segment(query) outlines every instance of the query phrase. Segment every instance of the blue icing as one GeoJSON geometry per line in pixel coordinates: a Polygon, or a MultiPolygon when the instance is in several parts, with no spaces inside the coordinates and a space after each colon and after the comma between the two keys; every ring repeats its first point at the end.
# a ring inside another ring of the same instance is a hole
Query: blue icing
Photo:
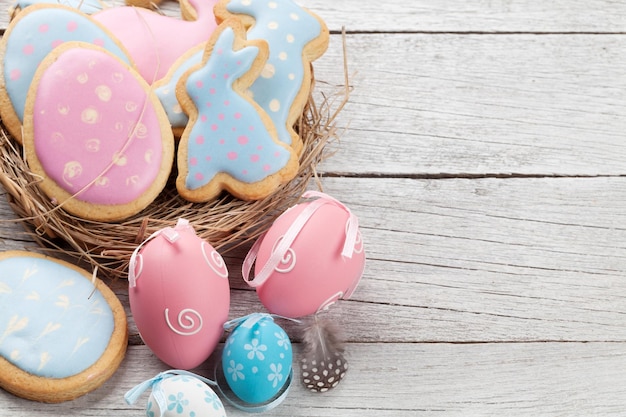
{"type": "Polygon", "coordinates": [[[293,355],[291,342],[283,329],[275,323],[269,315],[258,319],[251,315],[249,319],[240,324],[227,339],[223,350],[221,359],[224,375],[229,386],[238,397],[244,401],[253,404],[263,403],[273,398],[286,383],[291,372],[291,366],[293,355]]]}
{"type": "Polygon", "coordinates": [[[68,8],[57,6],[51,6],[22,12],[15,24],[11,25],[7,34],[8,38],[4,60],[4,76],[7,92],[20,121],[23,121],[26,98],[28,91],[37,68],[50,51],[63,42],[74,41],[81,41],[95,44],[101,46],[115,55],[130,65],[130,61],[124,52],[103,29],[87,16],[68,8]]]}
{"type": "Polygon", "coordinates": [[[103,10],[103,6],[100,0],[19,0],[16,2],[16,6],[22,9],[24,9],[29,6],[37,4],[56,5],[65,5],[79,10],[85,13],[90,14],[103,10]]]}
{"type": "Polygon", "coordinates": [[[209,58],[202,68],[190,74],[185,84],[188,93],[198,111],[198,116],[187,138],[187,154],[188,174],[185,180],[187,189],[195,190],[209,183],[217,173],[224,172],[241,182],[250,183],[260,181],[284,168],[290,160],[291,155],[290,151],[274,141],[254,105],[232,89],[234,81],[250,70],[251,66],[258,54],[258,48],[251,46],[233,52],[234,32],[229,26],[219,36],[209,58]]]}
{"type": "Polygon", "coordinates": [[[268,41],[270,54],[265,69],[262,74],[253,84],[250,89],[254,95],[254,99],[271,117],[277,129],[279,140],[287,144],[292,144],[292,139],[287,123],[290,110],[297,94],[300,90],[303,82],[304,72],[302,51],[307,44],[321,35],[322,28],[318,20],[301,7],[290,0],[233,0],[227,6],[228,12],[251,15],[255,20],[255,24],[247,32],[247,39],[262,39],[268,41]]]}
{"type": "Polygon", "coordinates": [[[47,259],[25,256],[17,256],[4,259],[0,262],[0,308],[0,355],[19,368],[34,375],[50,378],[63,378],[78,374],[94,364],[105,351],[114,330],[113,312],[100,292],[96,291],[88,298],[93,290],[93,284],[77,271],[47,259]]]}
{"type": "Polygon", "coordinates": [[[187,115],[183,112],[179,102],[178,102],[175,91],[176,85],[185,72],[194,66],[202,62],[202,59],[204,50],[200,49],[199,51],[193,54],[179,65],[166,84],[156,89],[155,92],[166,112],[171,126],[176,127],[182,127],[186,126],[188,119],[187,115]]]}

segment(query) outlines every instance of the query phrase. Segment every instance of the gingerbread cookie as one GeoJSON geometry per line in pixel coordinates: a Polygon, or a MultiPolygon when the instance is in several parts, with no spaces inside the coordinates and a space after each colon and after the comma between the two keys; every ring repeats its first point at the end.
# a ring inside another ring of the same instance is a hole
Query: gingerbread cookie
{"type": "Polygon", "coordinates": [[[172,133],[164,111],[150,87],[135,71],[112,54],[101,48],[83,43],[68,42],[54,49],[42,62],[35,75],[26,104],[26,115],[24,121],[24,146],[27,163],[32,171],[42,178],[39,187],[66,211],[85,219],[101,221],[115,221],[129,217],[149,205],[164,188],[173,164],[174,144],[172,133]]]}
{"type": "Polygon", "coordinates": [[[248,28],[247,39],[263,39],[269,44],[269,56],[260,77],[251,85],[250,90],[256,102],[268,113],[277,129],[279,140],[291,146],[299,154],[304,143],[292,127],[301,115],[308,98],[311,86],[311,61],[317,59],[326,51],[329,40],[329,32],[324,22],[310,11],[299,6],[291,0],[221,0],[214,11],[219,21],[232,17],[241,18],[248,28]]]}
{"type": "Polygon", "coordinates": [[[40,63],[54,48],[67,41],[82,41],[96,44],[110,51],[125,62],[131,64],[124,49],[106,29],[91,20],[87,15],[69,7],[48,5],[34,5],[23,10],[10,24],[0,42],[0,117],[11,134],[16,140],[21,141],[22,135],[21,131],[26,99],[34,74],[40,63]]]}
{"type": "Polygon", "coordinates": [[[92,15],[93,19],[111,31],[121,42],[129,52],[135,62],[139,72],[147,82],[151,84],[164,77],[174,62],[188,50],[206,41],[217,26],[213,12],[213,8],[217,0],[184,0],[180,3],[183,20],[173,17],[166,16],[146,9],[128,6],[107,9],[99,13],[92,15]]]}
{"type": "Polygon", "coordinates": [[[218,196],[223,189],[238,197],[247,200],[259,199],[269,195],[280,185],[292,179],[297,173],[298,163],[295,151],[277,140],[275,129],[266,113],[244,92],[258,76],[264,64],[268,51],[263,41],[245,41],[245,31],[239,20],[233,19],[222,23],[210,40],[202,64],[186,73],[180,82],[177,97],[191,119],[181,138],[178,154],[178,166],[177,189],[184,198],[194,202],[207,201],[218,196]]]}
{"type": "Polygon", "coordinates": [[[124,356],[127,344],[127,324],[123,307],[113,292],[102,282],[86,271],[68,263],[41,255],[22,251],[0,252],[0,359],[0,387],[18,396],[32,400],[55,403],[74,399],[99,387],[116,371],[124,356]]]}

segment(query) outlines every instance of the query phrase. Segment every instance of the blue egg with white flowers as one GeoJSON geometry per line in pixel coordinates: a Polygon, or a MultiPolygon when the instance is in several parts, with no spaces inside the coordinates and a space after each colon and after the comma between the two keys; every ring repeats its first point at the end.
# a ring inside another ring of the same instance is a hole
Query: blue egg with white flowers
{"type": "Polygon", "coordinates": [[[291,342],[286,332],[275,323],[272,315],[257,313],[229,322],[236,326],[226,341],[222,354],[222,367],[224,378],[232,392],[241,400],[251,405],[261,404],[274,399],[285,386],[291,376],[293,354],[291,342]]]}

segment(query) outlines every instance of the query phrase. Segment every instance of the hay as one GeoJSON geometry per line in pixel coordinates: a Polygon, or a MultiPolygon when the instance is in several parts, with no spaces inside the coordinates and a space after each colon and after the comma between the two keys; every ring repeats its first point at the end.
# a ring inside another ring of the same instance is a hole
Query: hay
{"type": "Polygon", "coordinates": [[[37,185],[41,180],[30,171],[24,159],[22,147],[10,138],[4,126],[0,122],[0,182],[6,190],[9,204],[20,220],[28,225],[27,231],[41,247],[52,255],[65,255],[79,263],[85,262],[106,278],[126,277],[128,261],[132,252],[141,241],[155,231],[166,226],[173,226],[179,218],[187,218],[200,236],[205,239],[223,254],[237,247],[253,241],[268,229],[276,218],[289,207],[296,204],[312,179],[317,180],[316,166],[328,155],[327,144],[337,138],[335,119],[348,99],[349,89],[346,75],[346,84],[329,96],[319,93],[321,100],[319,104],[314,101],[315,90],[312,86],[308,102],[296,127],[304,143],[298,176],[267,198],[258,201],[246,202],[225,194],[218,199],[207,203],[190,203],[178,196],[172,176],[166,188],[152,204],[140,213],[122,222],[108,223],[89,221],[73,216],[53,204],[37,185]]]}

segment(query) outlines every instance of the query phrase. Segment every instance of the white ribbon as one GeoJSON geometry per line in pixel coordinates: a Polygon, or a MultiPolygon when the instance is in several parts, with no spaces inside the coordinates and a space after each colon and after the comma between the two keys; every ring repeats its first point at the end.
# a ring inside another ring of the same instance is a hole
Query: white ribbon
{"type": "Polygon", "coordinates": [[[227,331],[240,326],[240,325],[245,328],[251,328],[258,322],[266,318],[274,321],[274,318],[279,318],[288,320],[292,321],[296,323],[301,323],[301,321],[296,319],[274,314],[262,313],[251,313],[251,314],[230,320],[223,324],[223,328],[227,331]]]}
{"type": "Polygon", "coordinates": [[[189,376],[194,377],[211,386],[217,387],[217,383],[212,380],[185,370],[169,370],[158,374],[154,377],[137,385],[128,391],[124,396],[125,401],[130,405],[133,405],[146,390],[152,389],[153,396],[161,412],[160,417],[162,417],[165,410],[167,410],[167,403],[164,392],[160,387],[160,382],[166,379],[179,375],[189,376]]]}
{"type": "Polygon", "coordinates": [[[250,274],[257,257],[260,246],[265,234],[260,237],[251,248],[243,262],[242,269],[243,280],[250,286],[255,288],[261,285],[267,280],[274,270],[285,256],[287,252],[308,221],[318,209],[326,204],[332,204],[342,209],[348,213],[349,217],[346,230],[346,236],[341,254],[343,257],[352,258],[358,235],[358,219],[345,205],[332,197],[324,193],[315,191],[308,191],[303,194],[302,198],[316,198],[305,207],[299,214],[291,225],[275,248],[271,255],[254,279],[250,281],[250,274]]]}
{"type": "Polygon", "coordinates": [[[163,228],[153,233],[138,246],[133,252],[129,261],[129,271],[128,275],[129,287],[132,288],[136,287],[137,276],[136,272],[137,263],[137,259],[141,259],[139,252],[142,247],[151,240],[161,235],[171,244],[175,243],[180,237],[179,230],[186,227],[189,227],[189,221],[181,217],[174,228],[168,227],[163,228]]]}

